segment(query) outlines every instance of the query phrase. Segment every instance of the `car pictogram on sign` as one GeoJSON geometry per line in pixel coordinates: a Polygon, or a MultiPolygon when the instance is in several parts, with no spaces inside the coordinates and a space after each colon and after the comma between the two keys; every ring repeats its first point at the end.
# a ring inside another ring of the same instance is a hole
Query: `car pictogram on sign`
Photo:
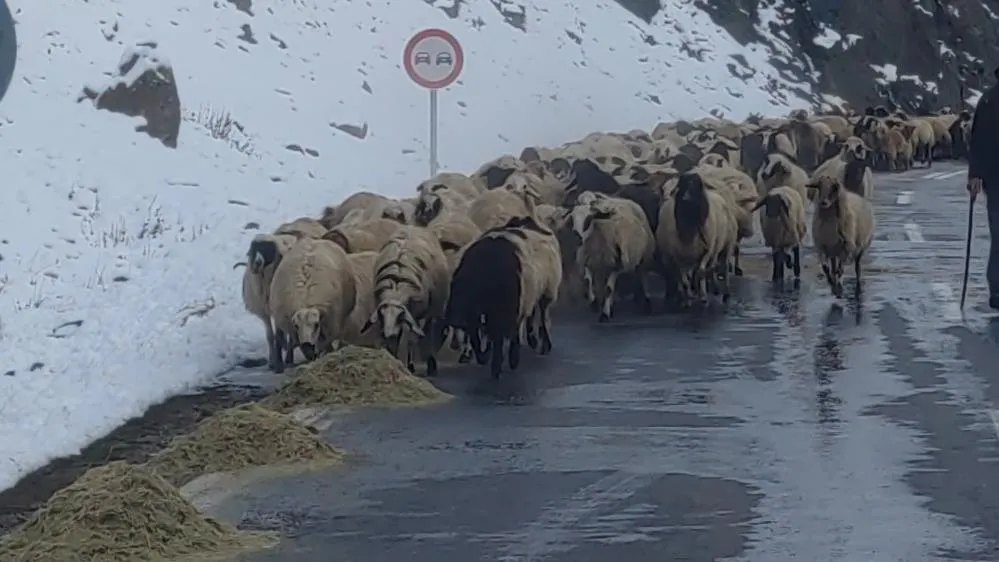
{"type": "Polygon", "coordinates": [[[437,54],[435,64],[440,65],[444,64],[451,65],[453,64],[453,59],[450,53],[445,52],[437,54]]]}
{"type": "Polygon", "coordinates": [[[430,54],[427,52],[417,52],[414,57],[414,64],[431,64],[431,59],[430,54]]]}

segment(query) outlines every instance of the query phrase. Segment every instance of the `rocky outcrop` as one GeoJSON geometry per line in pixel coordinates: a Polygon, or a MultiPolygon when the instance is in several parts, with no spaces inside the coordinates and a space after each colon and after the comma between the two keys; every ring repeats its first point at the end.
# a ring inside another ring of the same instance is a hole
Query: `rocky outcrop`
{"type": "Polygon", "coordinates": [[[136,130],[159,140],[167,147],[176,148],[179,134],[181,119],[181,106],[173,71],[168,61],[157,53],[155,43],[143,43],[126,51],[119,62],[115,78],[101,88],[85,87],[79,100],[90,99],[96,108],[134,117],[143,117],[146,123],[136,126],[136,130]]]}
{"type": "MultiPolygon", "coordinates": [[[[785,79],[801,85],[801,90],[811,91],[816,104],[846,102],[855,109],[874,104],[896,105],[910,111],[924,111],[945,106],[957,108],[974,104],[980,91],[992,82],[992,71],[999,63],[999,0],[882,0],[875,2],[860,0],[691,0],[744,46],[759,45],[769,49],[771,61],[785,79]]],[[[660,0],[616,0],[619,4],[647,22],[654,21],[661,7],[660,0]]]]}

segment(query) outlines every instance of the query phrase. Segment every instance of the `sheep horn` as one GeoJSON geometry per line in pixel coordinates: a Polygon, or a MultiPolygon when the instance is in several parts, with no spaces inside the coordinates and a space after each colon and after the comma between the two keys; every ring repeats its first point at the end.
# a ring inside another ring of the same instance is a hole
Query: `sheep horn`
{"type": "Polygon", "coordinates": [[[241,266],[243,267],[247,267],[248,266],[247,262],[240,261],[235,263],[232,268],[234,270],[241,266]]]}

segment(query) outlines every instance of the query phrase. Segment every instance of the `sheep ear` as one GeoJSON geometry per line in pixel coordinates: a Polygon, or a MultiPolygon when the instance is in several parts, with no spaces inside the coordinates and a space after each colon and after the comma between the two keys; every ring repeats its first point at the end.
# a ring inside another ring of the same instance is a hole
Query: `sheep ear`
{"type": "Polygon", "coordinates": [[[403,316],[404,320],[407,324],[412,332],[419,337],[424,337],[425,335],[424,331],[420,327],[415,319],[407,308],[403,308],[403,316]]]}
{"type": "Polygon", "coordinates": [[[377,310],[371,314],[362,327],[360,331],[361,335],[367,333],[374,325],[377,321],[377,310]]]}

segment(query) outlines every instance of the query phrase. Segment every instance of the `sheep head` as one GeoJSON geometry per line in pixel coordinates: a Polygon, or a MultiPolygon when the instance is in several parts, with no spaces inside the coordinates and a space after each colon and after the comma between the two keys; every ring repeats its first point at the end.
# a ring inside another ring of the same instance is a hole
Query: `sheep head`
{"type": "Polygon", "coordinates": [[[322,333],[322,316],[320,312],[317,308],[306,308],[295,311],[292,315],[291,322],[294,328],[297,340],[304,354],[308,360],[314,359],[317,351],[320,347],[320,341],[322,333]]]}
{"type": "Polygon", "coordinates": [[[420,194],[414,212],[414,223],[419,226],[427,226],[443,211],[444,203],[440,195],[434,192],[420,194]]]}
{"type": "Polygon", "coordinates": [[[806,185],[809,199],[814,200],[820,209],[829,209],[838,205],[843,187],[838,179],[828,176],[821,176],[806,185]]]}
{"type": "Polygon", "coordinates": [[[397,355],[404,329],[408,328],[411,333],[419,337],[423,337],[424,333],[418,323],[407,308],[400,303],[392,302],[381,302],[362,327],[361,334],[366,333],[377,325],[379,329],[379,335],[383,343],[393,355],[397,355]]]}
{"type": "Polygon", "coordinates": [[[258,235],[251,243],[247,255],[247,262],[251,272],[255,274],[259,274],[268,266],[276,263],[280,258],[280,250],[276,241],[270,238],[266,235],[258,235]]]}

